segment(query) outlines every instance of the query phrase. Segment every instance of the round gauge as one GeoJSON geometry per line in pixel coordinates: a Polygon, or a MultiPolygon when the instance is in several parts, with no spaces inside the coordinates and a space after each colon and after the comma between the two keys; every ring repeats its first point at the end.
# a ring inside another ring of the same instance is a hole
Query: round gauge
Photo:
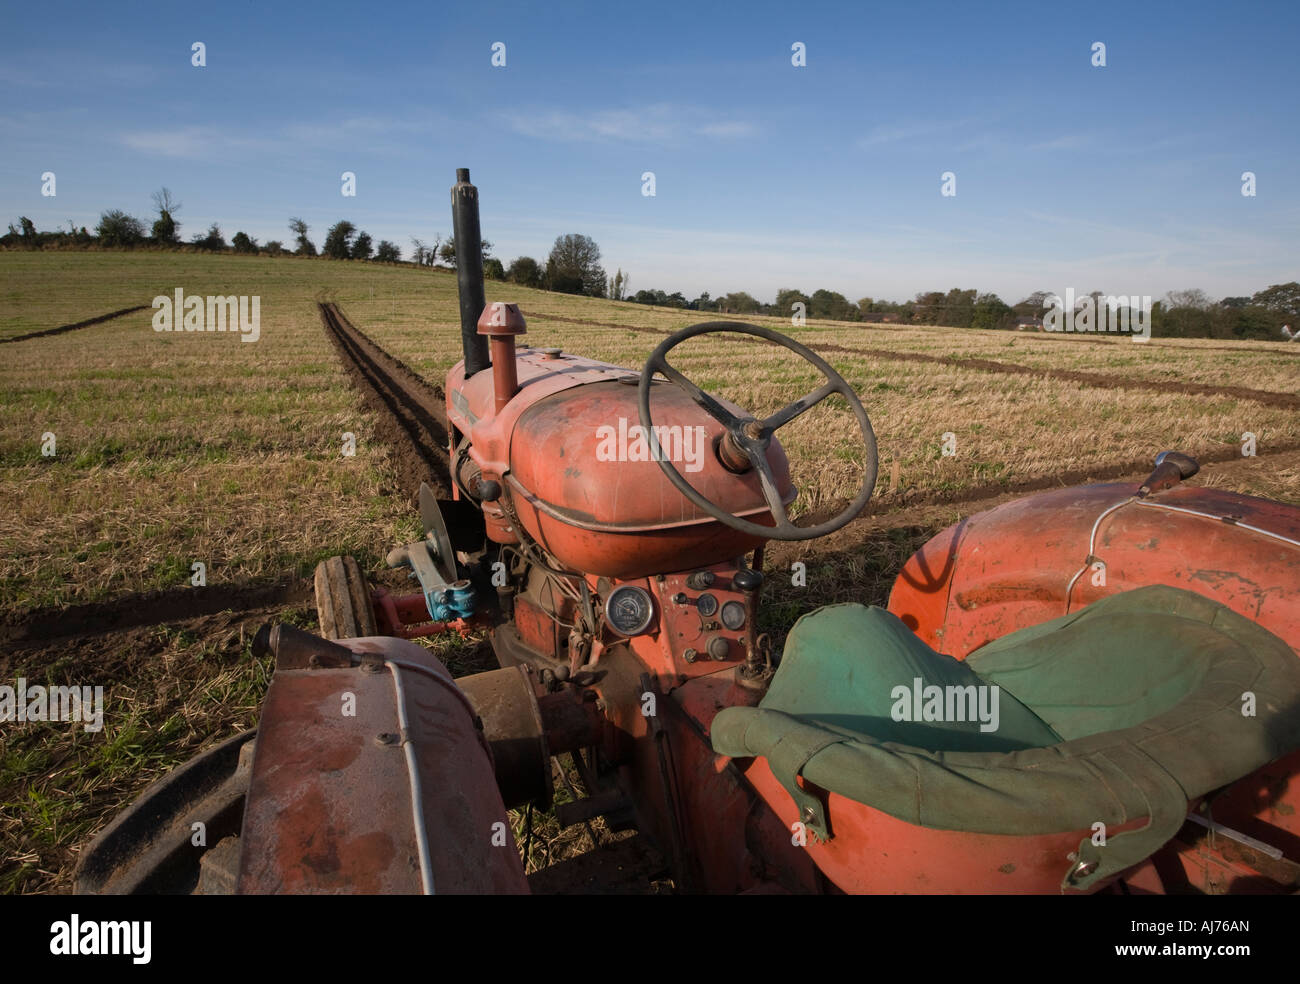
{"type": "Polygon", "coordinates": [[[605,602],[605,615],[610,626],[622,635],[631,636],[644,632],[651,622],[653,615],[652,599],[648,592],[637,586],[624,585],[612,590],[605,602]]]}
{"type": "Polygon", "coordinates": [[[703,617],[710,617],[716,613],[718,609],[718,601],[713,595],[705,593],[700,595],[696,601],[696,605],[699,612],[703,617]]]}
{"type": "Polygon", "coordinates": [[[739,630],[746,622],[746,613],[744,605],[738,601],[729,601],[721,608],[721,621],[728,630],[739,630]]]}

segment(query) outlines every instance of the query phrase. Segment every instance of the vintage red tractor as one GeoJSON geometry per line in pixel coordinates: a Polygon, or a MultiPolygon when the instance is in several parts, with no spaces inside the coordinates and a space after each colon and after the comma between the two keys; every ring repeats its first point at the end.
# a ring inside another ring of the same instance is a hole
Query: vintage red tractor
{"type": "MultiPolygon", "coordinates": [[[[970,517],[932,538],[899,573],[887,610],[856,605],[825,606],[798,620],[778,655],[757,628],[765,541],[819,538],[853,521],[874,489],[878,456],[868,414],[847,382],[812,350],[768,328],[720,321],[692,326],[665,338],[638,372],[565,352],[516,347],[526,324],[513,304],[484,305],[476,249],[459,250],[465,357],[445,377],[453,502],[420,494],[425,538],[392,551],[389,564],[409,566],[423,590],[405,598],[368,586],[353,560],[335,557],[316,574],[323,639],[282,625],[265,630],[257,644],[277,661],[258,729],[218,746],[161,781],[97,838],[78,869],[81,892],[522,892],[528,889],[506,808],[551,801],[553,756],[572,752],[587,794],[562,815],[633,824],[663,851],[678,891],[826,893],[1293,892],[1300,888],[1300,612],[1300,507],[1184,485],[1198,467],[1187,455],[1163,453],[1146,483],[1093,485],[1037,494],[970,517]],[[705,333],[743,333],[784,347],[824,375],[823,385],[763,420],[698,388],[667,361],[677,344],[705,333]],[[844,397],[859,423],[865,465],[857,497],[828,522],[801,527],[786,515],[796,489],[776,431],[834,392],[844,397]],[[485,629],[502,669],[456,679],[410,635],[485,629]],[[610,455],[603,440],[643,440],[649,453],[610,455]]],[[[477,203],[466,172],[454,192],[458,244],[477,241],[477,203]]]]}

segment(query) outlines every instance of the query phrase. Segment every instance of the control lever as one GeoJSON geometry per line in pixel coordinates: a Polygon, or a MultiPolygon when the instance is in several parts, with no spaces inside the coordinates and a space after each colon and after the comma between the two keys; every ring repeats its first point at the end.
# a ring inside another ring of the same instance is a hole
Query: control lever
{"type": "Polygon", "coordinates": [[[1166,490],[1175,486],[1184,480],[1192,477],[1199,472],[1199,463],[1189,455],[1175,451],[1163,451],[1155,459],[1155,469],[1138,490],[1137,497],[1143,498],[1152,493],[1166,490]]]}

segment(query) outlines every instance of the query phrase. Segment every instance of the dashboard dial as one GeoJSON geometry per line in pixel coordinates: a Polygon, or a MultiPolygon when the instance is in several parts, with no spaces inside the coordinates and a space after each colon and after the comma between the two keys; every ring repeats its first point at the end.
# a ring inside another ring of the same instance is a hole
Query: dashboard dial
{"type": "Polygon", "coordinates": [[[718,611],[718,602],[716,597],[710,594],[705,593],[700,595],[696,601],[696,606],[700,614],[707,618],[712,616],[718,611]]]}
{"type": "Polygon", "coordinates": [[[624,585],[612,590],[605,602],[605,613],[608,624],[616,631],[625,636],[633,636],[644,632],[648,627],[653,617],[653,606],[651,597],[648,592],[638,586],[624,585]]]}
{"type": "Polygon", "coordinates": [[[738,601],[729,601],[721,607],[721,621],[728,630],[739,630],[746,622],[746,613],[744,605],[738,601]]]}

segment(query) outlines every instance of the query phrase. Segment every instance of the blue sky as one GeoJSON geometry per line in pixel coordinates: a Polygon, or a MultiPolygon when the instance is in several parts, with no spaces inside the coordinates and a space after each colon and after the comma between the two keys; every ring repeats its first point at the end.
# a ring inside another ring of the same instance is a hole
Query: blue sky
{"type": "Polygon", "coordinates": [[[289,242],[288,216],[305,217],[319,247],[328,226],[341,217],[402,247],[450,230],[448,194],[457,167],[469,167],[480,190],[484,234],[504,261],[525,253],[543,260],[557,234],[580,231],[597,239],[607,268],[629,271],[632,289],[747,291],[766,301],[784,286],[903,301],[921,290],[975,287],[1014,302],[1035,289],[1160,295],[1194,286],[1220,298],[1299,278],[1300,180],[1300,4],[1052,4],[915,3],[551,4],[277,4],[7,4],[0,27],[0,221],[30,216],[41,229],[95,224],[102,209],[120,208],[152,221],[150,193],[166,184],[179,199],[185,240],[217,220],[224,231],[289,242]],[[340,195],[342,171],[357,174],[356,198],[340,195]],[[57,198],[39,194],[44,171],[57,174],[57,198]],[[1241,196],[1243,170],[1257,175],[1257,196],[1241,196]],[[944,171],[956,173],[956,197],[939,194],[944,171]],[[194,41],[206,44],[206,68],[190,65],[194,41]],[[1106,67],[1090,65],[1095,40],[1106,44],[1106,67]],[[791,66],[792,43],[806,45],[806,67],[791,66]],[[491,45],[506,44],[506,67],[493,67],[491,45]],[[655,197],[641,195],[644,171],[655,173],[655,197]]]}

